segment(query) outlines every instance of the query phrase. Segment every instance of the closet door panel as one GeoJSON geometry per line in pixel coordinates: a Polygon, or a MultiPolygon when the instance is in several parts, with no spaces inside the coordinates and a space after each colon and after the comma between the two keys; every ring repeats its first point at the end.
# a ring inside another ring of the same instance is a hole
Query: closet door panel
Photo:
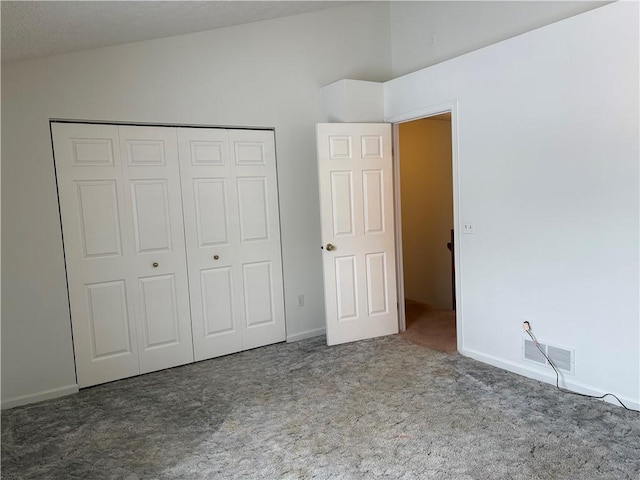
{"type": "Polygon", "coordinates": [[[240,240],[244,244],[255,242],[269,241],[270,232],[269,225],[270,224],[268,206],[269,208],[269,199],[267,193],[268,189],[266,177],[245,177],[237,178],[237,194],[239,210],[240,240]]]}
{"type": "Polygon", "coordinates": [[[52,123],[55,164],[62,224],[77,376],[80,388],[139,374],[133,279],[129,272],[134,253],[132,233],[126,219],[125,205],[117,127],[108,125],[52,123]]]}
{"type": "Polygon", "coordinates": [[[133,222],[137,253],[166,252],[172,252],[172,239],[173,235],[168,194],[169,187],[166,179],[153,179],[149,180],[130,180],[131,191],[133,222]]]}
{"type": "Polygon", "coordinates": [[[136,306],[135,313],[141,374],[188,363],[193,361],[190,313],[180,186],[176,129],[164,127],[119,126],[120,151],[123,163],[123,180],[126,186],[125,195],[127,218],[133,232],[134,248],[132,267],[134,274],[133,285],[135,289],[136,306]]]}
{"type": "Polygon", "coordinates": [[[263,262],[259,262],[243,264],[243,280],[244,302],[247,328],[251,328],[267,324],[273,324],[275,320],[273,298],[272,292],[273,288],[273,283],[271,271],[271,262],[267,261],[263,262]]]}
{"type": "Polygon", "coordinates": [[[198,239],[198,247],[202,248],[205,247],[229,246],[228,193],[227,178],[213,178],[197,178],[193,179],[193,190],[195,205],[195,215],[198,239]],[[217,205],[217,208],[210,208],[211,205],[217,205]]]}
{"type": "Polygon", "coordinates": [[[77,197],[79,226],[81,235],[84,258],[95,258],[122,255],[122,247],[118,207],[118,196],[116,180],[110,179],[95,181],[75,181],[77,197]]]}
{"type": "Polygon", "coordinates": [[[144,334],[144,342],[145,350],[180,344],[178,302],[174,274],[165,275],[143,278],[139,280],[140,301],[144,334]]]}
{"type": "Polygon", "coordinates": [[[178,132],[185,232],[190,291],[194,353],[195,359],[200,360],[237,352],[243,350],[242,323],[241,275],[239,269],[236,245],[239,241],[239,231],[236,186],[232,179],[227,129],[180,128],[178,132]]]}
{"type": "Polygon", "coordinates": [[[205,338],[210,338],[232,332],[236,323],[234,303],[233,286],[233,274],[231,266],[200,270],[204,328],[204,334],[205,338]]]}
{"type": "Polygon", "coordinates": [[[129,326],[124,281],[116,281],[87,285],[87,299],[89,306],[89,322],[91,330],[92,355],[93,359],[130,353],[132,348],[129,336],[129,326]]]}
{"type": "Polygon", "coordinates": [[[274,133],[266,130],[229,130],[229,138],[232,166],[232,175],[235,181],[239,221],[239,242],[237,246],[238,257],[242,278],[244,348],[248,349],[285,340],[285,325],[282,269],[274,133]]]}

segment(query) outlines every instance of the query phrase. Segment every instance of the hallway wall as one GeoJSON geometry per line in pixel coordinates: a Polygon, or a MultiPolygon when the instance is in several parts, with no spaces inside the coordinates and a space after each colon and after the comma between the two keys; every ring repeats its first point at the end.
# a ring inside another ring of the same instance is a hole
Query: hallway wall
{"type": "Polygon", "coordinates": [[[453,227],[453,195],[451,149],[451,123],[449,119],[428,118],[400,124],[400,152],[403,255],[405,290],[405,297],[417,301],[442,309],[452,309],[451,271],[451,255],[445,244],[450,241],[450,231],[453,227]]]}

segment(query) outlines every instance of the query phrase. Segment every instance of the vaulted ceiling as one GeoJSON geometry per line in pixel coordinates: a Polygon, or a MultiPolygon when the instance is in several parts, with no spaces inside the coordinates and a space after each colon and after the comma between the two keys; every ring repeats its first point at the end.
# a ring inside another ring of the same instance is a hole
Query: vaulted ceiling
{"type": "Polygon", "coordinates": [[[2,1],[0,5],[2,60],[4,62],[70,52],[79,50],[154,39],[214,29],[313,11],[355,2],[335,1],[237,1],[2,1]]]}

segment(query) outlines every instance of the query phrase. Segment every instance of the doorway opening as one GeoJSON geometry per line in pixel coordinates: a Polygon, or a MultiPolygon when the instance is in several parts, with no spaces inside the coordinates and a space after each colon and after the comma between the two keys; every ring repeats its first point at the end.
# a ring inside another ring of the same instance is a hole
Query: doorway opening
{"type": "Polygon", "coordinates": [[[396,199],[401,207],[397,209],[398,235],[398,269],[400,313],[400,328],[402,335],[415,342],[434,349],[449,352],[457,351],[456,316],[454,202],[452,128],[451,111],[439,114],[396,124],[396,184],[398,191],[396,199]]]}

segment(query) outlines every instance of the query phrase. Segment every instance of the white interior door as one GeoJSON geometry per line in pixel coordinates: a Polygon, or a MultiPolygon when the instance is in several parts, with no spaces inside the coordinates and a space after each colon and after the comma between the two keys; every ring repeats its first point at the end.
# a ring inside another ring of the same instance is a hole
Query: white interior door
{"type": "Polygon", "coordinates": [[[331,345],[391,334],[398,333],[398,314],[395,259],[391,130],[391,124],[319,124],[317,130],[319,176],[327,341],[331,345]]]}
{"type": "Polygon", "coordinates": [[[176,129],[164,127],[119,126],[119,135],[128,218],[133,230],[134,251],[132,265],[138,345],[141,374],[188,363],[193,361],[193,353],[182,208],[176,129]]]}
{"type": "Polygon", "coordinates": [[[130,267],[134,254],[131,226],[127,219],[118,132],[118,126],[54,123],[52,127],[57,180],[62,222],[78,385],[83,387],[139,374],[137,331],[135,327],[135,283],[130,267]]]}

